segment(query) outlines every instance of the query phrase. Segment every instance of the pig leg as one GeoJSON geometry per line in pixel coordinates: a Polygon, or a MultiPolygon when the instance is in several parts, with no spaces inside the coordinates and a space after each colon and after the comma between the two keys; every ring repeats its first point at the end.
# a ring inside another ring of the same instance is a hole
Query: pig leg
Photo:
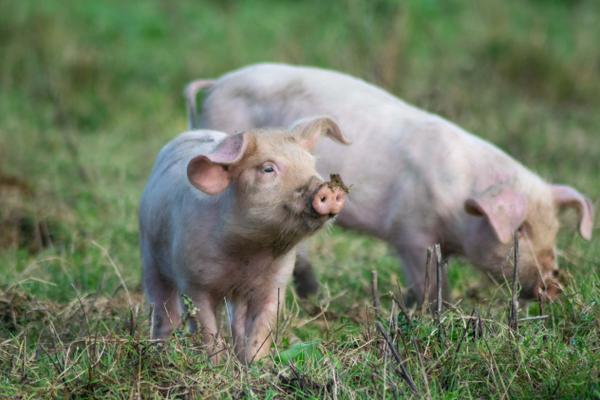
{"type": "Polygon", "coordinates": [[[246,320],[248,308],[246,303],[239,303],[234,306],[233,315],[231,323],[232,333],[235,352],[239,359],[245,359],[246,339],[246,320]]]}
{"type": "Polygon", "coordinates": [[[151,337],[154,339],[163,339],[168,338],[174,329],[180,325],[182,309],[177,289],[168,279],[161,275],[157,268],[152,265],[148,266],[144,263],[147,268],[144,268],[144,286],[152,309],[151,324],[151,337]]]}
{"type": "Polygon", "coordinates": [[[276,322],[278,307],[281,308],[283,304],[285,288],[283,287],[278,290],[276,288],[269,293],[263,298],[259,300],[254,299],[248,303],[246,315],[245,332],[245,349],[243,357],[239,357],[248,364],[267,355],[270,351],[272,335],[274,335],[277,329],[276,322]]]}
{"type": "MultiPolygon", "coordinates": [[[[401,257],[405,265],[406,276],[409,289],[409,295],[406,302],[410,305],[416,304],[419,305],[426,301],[432,305],[436,302],[437,296],[436,273],[436,262],[432,259],[429,266],[426,265],[427,259],[427,246],[408,246],[405,244],[396,248],[401,257]]],[[[442,288],[442,294],[444,299],[448,299],[447,278],[447,271],[443,270],[441,278],[442,288]]]]}
{"type": "Polygon", "coordinates": [[[301,298],[306,298],[309,296],[317,293],[319,289],[319,283],[314,271],[313,267],[309,260],[306,249],[302,247],[297,254],[293,275],[294,286],[297,294],[301,298]]]}
{"type": "Polygon", "coordinates": [[[189,291],[193,303],[197,310],[196,318],[190,320],[190,330],[192,333],[201,332],[203,342],[206,348],[212,362],[218,362],[220,358],[221,349],[219,349],[219,337],[217,320],[216,316],[217,310],[217,300],[213,298],[210,294],[204,291],[189,291]]]}

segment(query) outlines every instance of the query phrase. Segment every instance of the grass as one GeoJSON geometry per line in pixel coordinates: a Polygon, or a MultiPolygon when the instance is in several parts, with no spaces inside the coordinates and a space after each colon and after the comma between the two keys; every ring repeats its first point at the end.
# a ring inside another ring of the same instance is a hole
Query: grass
{"type": "MultiPolygon", "coordinates": [[[[553,182],[566,182],[583,190],[600,206],[600,75],[600,5],[592,0],[426,1],[217,1],[191,2],[44,1],[0,2],[0,398],[176,398],[367,398],[423,397],[444,398],[600,398],[600,238],[587,243],[575,236],[572,215],[565,215],[565,228],[560,236],[561,265],[572,277],[562,301],[545,306],[548,319],[522,321],[518,332],[509,331],[506,321],[510,294],[506,286],[487,285],[484,278],[458,259],[449,265],[455,305],[446,308],[439,324],[429,315],[412,309],[405,315],[394,301],[404,285],[400,264],[385,245],[370,238],[335,229],[311,241],[324,288],[319,298],[300,303],[290,292],[271,358],[246,369],[229,356],[219,367],[208,364],[197,339],[181,332],[163,347],[148,341],[148,318],[141,294],[136,213],[139,196],[158,148],[187,126],[180,89],[189,79],[214,76],[249,63],[268,60],[317,65],[349,72],[381,85],[408,101],[443,115],[495,143],[553,182]],[[378,270],[383,322],[419,392],[413,396],[375,325],[377,318],[371,305],[370,278],[372,269],[378,270]]],[[[520,317],[541,315],[539,304],[522,305],[520,317]]]]}

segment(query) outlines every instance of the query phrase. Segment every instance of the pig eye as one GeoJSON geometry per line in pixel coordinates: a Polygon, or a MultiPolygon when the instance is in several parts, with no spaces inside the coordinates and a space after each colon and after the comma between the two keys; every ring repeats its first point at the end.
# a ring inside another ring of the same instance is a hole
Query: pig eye
{"type": "Polygon", "coordinates": [[[271,163],[265,163],[259,168],[261,168],[261,172],[265,174],[271,174],[275,172],[276,170],[275,166],[271,163]]]}

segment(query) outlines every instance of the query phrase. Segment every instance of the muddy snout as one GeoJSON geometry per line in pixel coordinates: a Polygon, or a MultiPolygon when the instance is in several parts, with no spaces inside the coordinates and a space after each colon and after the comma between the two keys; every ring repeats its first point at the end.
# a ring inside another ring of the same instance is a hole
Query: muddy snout
{"type": "Polygon", "coordinates": [[[314,194],[312,200],[312,207],[315,212],[321,216],[330,216],[332,217],[340,213],[344,206],[347,192],[348,194],[348,189],[344,184],[339,175],[331,175],[329,182],[325,182],[321,184],[314,194]]]}
{"type": "Polygon", "coordinates": [[[553,278],[549,278],[544,281],[539,283],[536,287],[536,292],[535,294],[538,299],[548,301],[553,301],[557,299],[563,291],[563,284],[557,279],[553,278]]]}

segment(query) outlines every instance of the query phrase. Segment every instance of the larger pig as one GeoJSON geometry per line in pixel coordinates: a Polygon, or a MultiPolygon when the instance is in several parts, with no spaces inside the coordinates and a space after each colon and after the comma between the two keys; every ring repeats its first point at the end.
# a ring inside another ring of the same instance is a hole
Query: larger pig
{"type": "MultiPolygon", "coordinates": [[[[298,118],[322,113],[333,116],[354,145],[342,153],[328,143],[321,143],[317,149],[317,168],[322,174],[334,170],[351,177],[356,189],[337,222],[343,226],[371,234],[390,243],[403,259],[414,300],[421,302],[425,297],[426,249],[435,243],[442,243],[443,254],[464,256],[475,266],[501,280],[510,275],[511,265],[507,260],[512,244],[511,238],[515,230],[519,232],[521,255],[520,281],[523,297],[554,297],[563,291],[559,281],[555,245],[559,224],[556,213],[563,207],[572,207],[578,212],[580,236],[589,240],[592,234],[593,214],[591,201],[569,186],[549,184],[498,148],[440,117],[411,106],[377,87],[347,75],[322,69],[274,64],[257,64],[229,73],[214,81],[195,81],[187,87],[187,94],[192,124],[234,132],[254,127],[283,126],[298,118]],[[200,89],[207,89],[200,117],[196,116],[195,95],[200,89]]],[[[299,284],[310,282],[311,270],[306,261],[299,258],[299,284]]]]}
{"type": "Polygon", "coordinates": [[[246,363],[263,356],[269,351],[271,334],[275,329],[275,316],[294,266],[296,245],[304,238],[314,233],[343,208],[346,193],[338,186],[324,183],[316,171],[314,158],[310,152],[322,134],[342,143],[348,143],[336,124],[326,117],[300,121],[290,131],[252,130],[229,136],[222,132],[203,130],[186,132],[167,144],[159,154],[142,197],[139,215],[144,288],[152,310],[151,334],[152,338],[166,338],[181,322],[181,294],[189,295],[195,306],[204,341],[214,359],[218,336],[217,309],[226,301],[233,307],[231,326],[236,354],[246,363]]]}

